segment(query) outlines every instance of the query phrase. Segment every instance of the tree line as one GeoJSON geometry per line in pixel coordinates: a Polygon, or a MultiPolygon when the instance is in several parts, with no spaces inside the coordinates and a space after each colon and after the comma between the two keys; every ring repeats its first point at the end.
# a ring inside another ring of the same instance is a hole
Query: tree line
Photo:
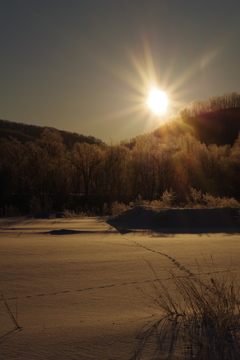
{"type": "Polygon", "coordinates": [[[77,142],[85,142],[91,144],[97,144],[99,145],[103,143],[101,140],[92,136],[84,136],[86,135],[60,130],[53,128],[40,126],[18,123],[6,120],[0,120],[0,138],[5,138],[10,139],[11,136],[22,142],[33,141],[40,138],[44,130],[47,129],[54,131],[58,131],[61,135],[63,139],[66,146],[70,147],[77,142]]]}
{"type": "Polygon", "coordinates": [[[231,92],[233,93],[227,93],[220,96],[213,96],[207,99],[195,100],[191,102],[188,106],[183,108],[179,110],[178,115],[183,119],[194,117],[204,114],[224,109],[229,109],[240,108],[240,94],[236,92],[231,92]]]}
{"type": "Polygon", "coordinates": [[[66,209],[83,211],[92,210],[99,214],[103,212],[104,207],[109,209],[115,201],[127,204],[141,196],[142,199],[151,201],[160,199],[165,190],[175,192],[175,205],[180,205],[186,202],[192,189],[215,196],[230,197],[240,200],[240,135],[232,146],[228,145],[220,146],[213,144],[207,146],[188,133],[176,136],[170,135],[161,139],[153,134],[146,134],[136,137],[131,147],[120,144],[92,144],[76,142],[72,147],[67,147],[60,133],[54,130],[45,129],[41,137],[33,141],[21,142],[13,138],[9,139],[4,138],[0,139],[0,207],[2,215],[6,215],[9,208],[15,209],[16,214],[26,214],[48,210],[62,211],[66,209]]]}

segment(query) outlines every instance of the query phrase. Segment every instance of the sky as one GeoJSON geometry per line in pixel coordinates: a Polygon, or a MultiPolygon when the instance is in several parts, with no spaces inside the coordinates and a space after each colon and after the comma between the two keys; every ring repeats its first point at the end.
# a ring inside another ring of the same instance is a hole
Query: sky
{"type": "Polygon", "coordinates": [[[217,0],[46,0],[0,0],[0,119],[42,126],[47,126],[98,138],[108,143],[128,140],[138,135],[152,131],[192,101],[236,91],[240,93],[240,44],[239,40],[240,28],[239,16],[240,10],[240,2],[236,0],[221,1],[217,0]],[[146,105],[148,93],[153,85],[166,92],[169,98],[169,106],[166,115],[155,116],[146,105]]]}

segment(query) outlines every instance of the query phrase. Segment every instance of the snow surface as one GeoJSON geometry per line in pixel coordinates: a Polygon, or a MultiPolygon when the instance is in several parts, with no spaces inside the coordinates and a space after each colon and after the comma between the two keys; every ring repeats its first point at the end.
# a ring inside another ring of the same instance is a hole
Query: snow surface
{"type": "MultiPolygon", "coordinates": [[[[147,210],[137,209],[107,223],[107,218],[82,218],[82,219],[27,217],[0,219],[0,292],[3,296],[22,330],[17,330],[8,312],[4,301],[0,300],[0,359],[8,360],[21,359],[28,360],[39,359],[60,360],[67,359],[131,360],[144,331],[162,316],[161,312],[151,301],[152,287],[155,277],[149,263],[162,281],[169,282],[169,270],[175,270],[186,276],[187,272],[197,272],[198,263],[209,272],[210,256],[213,256],[216,271],[224,273],[229,266],[239,281],[240,237],[239,228],[226,227],[220,231],[216,228],[208,231],[196,227],[189,233],[185,227],[178,230],[173,226],[171,212],[167,219],[172,220],[167,232],[165,223],[157,227],[154,218],[155,214],[146,213],[147,210]]],[[[165,355],[156,355],[156,342],[150,341],[146,346],[146,350],[140,359],[166,359],[165,355]]]]}

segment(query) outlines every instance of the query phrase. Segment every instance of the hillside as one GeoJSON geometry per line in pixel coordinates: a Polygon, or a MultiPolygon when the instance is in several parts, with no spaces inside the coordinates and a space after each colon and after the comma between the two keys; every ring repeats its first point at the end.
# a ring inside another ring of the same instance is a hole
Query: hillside
{"type": "Polygon", "coordinates": [[[223,109],[213,112],[202,114],[198,116],[190,118],[185,119],[184,123],[192,128],[192,133],[202,142],[207,144],[214,143],[220,145],[228,144],[232,145],[237,138],[240,130],[240,108],[233,108],[231,109],[223,109]]]}
{"type": "Polygon", "coordinates": [[[22,142],[33,141],[41,137],[41,135],[46,128],[57,131],[60,133],[67,147],[70,148],[77,142],[85,142],[89,144],[95,144],[99,145],[104,143],[100,140],[92,136],[87,136],[80,134],[65,131],[56,129],[51,127],[44,127],[33,125],[29,125],[21,123],[12,122],[7,120],[0,120],[0,138],[8,138],[13,137],[22,142]]]}
{"type": "MultiPolygon", "coordinates": [[[[240,131],[240,107],[224,108],[213,111],[209,107],[209,110],[205,112],[201,111],[197,114],[194,114],[194,104],[188,107],[180,110],[179,114],[180,115],[171,119],[162,125],[153,132],[155,136],[162,138],[168,135],[178,136],[189,132],[199,140],[207,145],[215,143],[218,146],[227,144],[232,145],[237,138],[240,131]]],[[[41,137],[41,135],[46,128],[57,131],[61,134],[67,147],[70,148],[77,142],[85,142],[89,144],[95,144],[99,145],[104,144],[101,140],[94,137],[60,130],[54,128],[18,123],[6,120],[0,120],[0,138],[8,138],[13,137],[22,142],[33,141],[41,137]]],[[[120,143],[131,149],[134,147],[135,139],[133,139],[120,143]]],[[[219,99],[225,99],[224,96],[219,99]]]]}
{"type": "Polygon", "coordinates": [[[207,112],[196,116],[191,116],[183,118],[174,118],[168,122],[158,128],[154,132],[154,134],[159,137],[164,137],[168,134],[177,136],[184,133],[189,132],[202,142],[208,145],[214,143],[218,145],[223,145],[228,144],[232,145],[237,138],[240,130],[240,108],[229,108],[225,109],[220,109],[216,111],[207,112]]]}

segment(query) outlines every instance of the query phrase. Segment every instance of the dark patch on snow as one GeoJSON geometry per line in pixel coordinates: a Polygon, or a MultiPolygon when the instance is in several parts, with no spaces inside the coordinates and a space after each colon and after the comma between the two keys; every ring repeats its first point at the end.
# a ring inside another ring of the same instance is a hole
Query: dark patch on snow
{"type": "Polygon", "coordinates": [[[67,229],[63,229],[59,230],[53,230],[45,232],[44,233],[44,234],[57,235],[68,235],[88,233],[94,233],[91,231],[79,231],[67,229]]]}

